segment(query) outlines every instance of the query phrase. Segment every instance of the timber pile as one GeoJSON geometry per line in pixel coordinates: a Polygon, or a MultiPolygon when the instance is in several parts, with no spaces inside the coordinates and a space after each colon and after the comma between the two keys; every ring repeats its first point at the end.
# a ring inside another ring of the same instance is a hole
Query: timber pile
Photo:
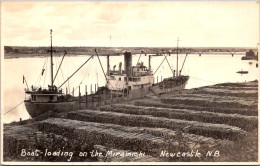
{"type": "Polygon", "coordinates": [[[70,139],[74,139],[76,138],[82,141],[82,143],[86,143],[94,145],[97,144],[106,145],[104,146],[113,147],[119,149],[137,151],[141,151],[151,153],[157,152],[161,148],[167,148],[169,144],[162,139],[163,138],[156,137],[152,135],[144,133],[135,133],[135,134],[109,128],[105,129],[93,125],[89,125],[89,123],[80,121],[65,119],[55,118],[51,118],[53,119],[48,119],[40,122],[38,127],[42,132],[59,134],[69,138],[70,139]]]}
{"type": "MultiPolygon", "coordinates": [[[[169,161],[165,158],[157,158],[162,150],[167,150],[171,152],[186,152],[198,149],[202,154],[206,154],[208,150],[220,150],[222,155],[219,161],[229,161],[234,152],[238,152],[238,156],[242,158],[248,154],[256,153],[255,147],[257,138],[257,133],[254,138],[249,137],[251,133],[257,131],[257,118],[258,114],[257,105],[257,82],[251,82],[249,83],[235,84],[231,83],[205,87],[184,91],[178,94],[163,94],[167,98],[161,99],[145,99],[128,102],[136,105],[124,105],[118,104],[101,107],[100,110],[80,110],[56,115],[53,118],[51,114],[43,115],[37,118],[27,121],[20,122],[4,125],[4,148],[3,153],[4,161],[67,161],[66,157],[61,158],[49,157],[21,157],[21,149],[28,149],[32,150],[37,149],[43,150],[56,151],[64,147],[64,151],[74,151],[74,156],[71,161],[112,161],[116,162],[137,161],[169,161]],[[105,154],[112,152],[116,155],[93,157],[77,157],[79,152],[90,152],[96,150],[105,154]],[[137,153],[139,152],[145,153],[146,156],[119,156],[116,154],[137,153]]],[[[194,158],[187,159],[183,158],[171,158],[168,160],[177,161],[198,161],[194,158]]],[[[197,160],[204,161],[215,161],[210,157],[203,157],[197,160]]]]}
{"type": "Polygon", "coordinates": [[[218,113],[233,114],[237,114],[251,116],[257,116],[258,114],[258,113],[257,109],[236,108],[229,108],[231,107],[226,108],[212,107],[208,106],[192,105],[178,104],[168,103],[164,103],[157,101],[139,101],[135,102],[136,107],[137,106],[144,106],[159,107],[164,108],[181,109],[185,109],[197,111],[202,111],[218,113]]]}
{"type": "Polygon", "coordinates": [[[212,86],[207,86],[199,88],[195,88],[198,89],[204,88],[219,89],[223,89],[237,91],[257,91],[257,87],[239,87],[225,86],[214,85],[212,86]]]}
{"type": "Polygon", "coordinates": [[[227,107],[236,108],[241,108],[252,109],[256,110],[258,106],[255,100],[249,100],[248,97],[246,102],[244,99],[243,99],[236,97],[229,97],[225,96],[223,97],[215,95],[201,94],[184,94],[186,95],[177,96],[173,96],[166,98],[160,100],[164,103],[177,104],[193,105],[210,107],[229,108],[227,107]]]}
{"type": "MultiPolygon", "coordinates": [[[[93,158],[88,157],[81,159],[77,154],[84,144],[75,139],[71,140],[64,136],[51,133],[46,134],[39,131],[30,127],[26,127],[21,125],[11,125],[9,126],[5,126],[4,131],[4,136],[3,138],[4,142],[4,146],[3,157],[5,161],[68,161],[69,157],[67,156],[45,156],[44,154],[46,150],[49,152],[59,151],[60,150],[70,152],[76,152],[73,157],[71,161],[95,161],[97,157],[91,157],[93,158]],[[27,150],[25,151],[30,153],[34,152],[34,155],[29,155],[21,156],[22,149],[27,150]],[[35,149],[39,150],[39,156],[35,156],[35,149]]],[[[84,146],[85,150],[93,149],[93,146],[84,146]]]]}
{"type": "Polygon", "coordinates": [[[254,90],[250,89],[251,90],[246,89],[242,91],[240,89],[240,91],[229,89],[222,89],[218,88],[204,87],[205,88],[200,88],[200,89],[192,93],[195,94],[206,94],[222,96],[226,96],[243,97],[254,97],[254,98],[258,97],[258,93],[257,90],[253,89],[254,90]]]}
{"type": "Polygon", "coordinates": [[[100,111],[86,110],[77,110],[79,111],[74,111],[67,114],[67,118],[72,119],[83,121],[97,122],[104,123],[110,123],[129,126],[150,127],[166,128],[174,130],[182,129],[186,128],[184,132],[194,134],[212,137],[220,139],[226,139],[235,140],[243,136],[246,132],[241,129],[236,127],[223,124],[219,124],[203,123],[195,121],[191,121],[176,119],[172,119],[161,117],[155,117],[148,115],[136,115],[119,113],[111,112],[100,111]]]}
{"type": "MultiPolygon", "coordinates": [[[[31,146],[31,148],[35,148],[33,145],[35,144],[35,140],[33,136],[33,133],[37,131],[32,129],[33,128],[18,126],[9,126],[5,125],[4,128],[3,148],[4,156],[3,155],[4,160],[10,160],[16,156],[20,156],[21,152],[21,149],[28,149],[29,146],[31,146]],[[29,137],[31,133],[32,137],[29,137]]],[[[25,160],[27,159],[29,158],[25,158],[25,160]]]]}
{"type": "MultiPolygon", "coordinates": [[[[74,123],[72,124],[74,125],[81,126],[82,124],[97,127],[95,128],[110,129],[117,130],[129,133],[135,133],[133,134],[140,133],[144,133],[152,135],[156,137],[159,137],[164,139],[165,140],[171,140],[171,142],[175,142],[175,144],[178,144],[179,138],[180,131],[175,131],[165,128],[159,128],[139,127],[132,127],[107,123],[86,122],[82,123],[82,121],[69,120],[74,123]]],[[[181,133],[182,137],[182,139],[188,144],[186,145],[193,149],[195,145],[196,147],[194,148],[199,148],[202,144],[203,145],[207,144],[209,148],[220,144],[229,144],[232,142],[226,140],[214,139],[210,137],[204,137],[200,135],[191,134],[185,133],[181,133]]]]}
{"type": "MultiPolygon", "coordinates": [[[[219,145],[222,144],[222,145],[233,144],[233,142],[231,141],[216,139],[210,137],[206,137],[199,135],[184,133],[180,133],[182,131],[175,131],[165,128],[159,128],[139,127],[128,127],[120,125],[110,124],[106,124],[102,126],[99,127],[106,128],[112,128],[117,130],[121,130],[126,132],[135,133],[145,133],[150,134],[154,136],[159,137],[164,139],[164,141],[169,141],[173,142],[177,141],[180,145],[180,141],[185,143],[185,145],[191,149],[197,149],[201,148],[202,145],[207,145],[207,147],[214,147],[219,145]],[[181,140],[180,138],[180,134],[181,134],[181,140]]],[[[87,122],[90,123],[92,122],[87,122]]]]}
{"type": "Polygon", "coordinates": [[[236,83],[222,83],[214,85],[214,86],[218,86],[233,87],[237,87],[241,88],[250,87],[257,88],[258,86],[258,81],[249,81],[251,82],[236,83]]]}
{"type": "MultiPolygon", "coordinates": [[[[83,145],[85,143],[96,145],[94,147],[101,144],[103,146],[110,147],[105,149],[117,148],[114,153],[121,151],[121,152],[128,151],[138,152],[142,151],[153,156],[158,156],[158,155],[162,149],[167,149],[170,147],[176,150],[180,150],[181,146],[184,144],[190,149],[207,149],[221,145],[229,145],[234,143],[230,141],[215,139],[198,135],[183,133],[180,134],[179,132],[163,128],[132,127],[123,126],[119,125],[102,123],[88,122],[73,120],[55,118],[41,121],[39,125],[39,129],[44,132],[49,133],[55,132],[71,139],[75,139],[76,138],[81,140],[83,145]]],[[[104,156],[98,159],[105,160],[118,160],[122,161],[127,160],[133,160],[140,161],[143,159],[134,157],[134,158],[123,157],[116,159],[115,156],[109,156],[108,158],[104,157],[104,156]]],[[[100,150],[98,147],[94,149],[100,150]]],[[[102,151],[105,156],[104,149],[103,151],[102,151]]]]}
{"type": "Polygon", "coordinates": [[[186,105],[182,104],[169,104],[163,103],[156,101],[138,101],[134,103],[138,106],[159,107],[164,108],[181,109],[185,109],[197,111],[203,111],[220,113],[231,114],[236,114],[252,116],[256,116],[258,115],[258,111],[253,109],[249,109],[229,108],[208,107],[204,106],[186,105]]]}
{"type": "Polygon", "coordinates": [[[120,104],[115,104],[117,105],[107,106],[101,107],[100,110],[103,111],[116,112],[128,114],[141,115],[151,115],[157,117],[166,117],[172,119],[180,119],[194,121],[210,123],[229,124],[227,125],[236,126],[247,131],[251,131],[257,127],[258,122],[258,118],[255,116],[244,116],[236,114],[231,114],[215,113],[203,111],[196,111],[184,109],[175,109],[150,107],[126,105],[120,104]]]}

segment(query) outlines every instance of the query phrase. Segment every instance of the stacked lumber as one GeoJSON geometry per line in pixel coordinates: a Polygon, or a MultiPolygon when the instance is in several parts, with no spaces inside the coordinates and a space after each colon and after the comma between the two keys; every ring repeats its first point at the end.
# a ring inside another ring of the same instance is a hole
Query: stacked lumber
{"type": "Polygon", "coordinates": [[[157,107],[165,108],[180,109],[185,109],[197,111],[203,111],[220,113],[231,114],[236,114],[252,116],[257,116],[258,114],[258,113],[257,109],[253,109],[237,108],[221,108],[215,107],[197,106],[193,105],[175,104],[168,104],[155,101],[138,101],[134,103],[136,104],[134,105],[140,106],[157,107]]]}
{"type": "Polygon", "coordinates": [[[249,100],[247,97],[247,100],[242,99],[237,97],[232,97],[212,95],[204,94],[184,94],[186,95],[177,96],[173,96],[166,98],[160,100],[164,103],[177,104],[195,105],[200,106],[214,107],[225,108],[229,107],[234,108],[242,108],[257,109],[257,102],[256,104],[255,100],[249,100]]]}
{"type": "Polygon", "coordinates": [[[209,86],[205,86],[203,87],[210,88],[224,89],[231,90],[244,90],[242,91],[247,90],[257,90],[258,87],[256,86],[257,87],[253,86],[243,86],[239,87],[233,86],[223,86],[216,84],[218,85],[209,86]]]}
{"type": "MultiPolygon", "coordinates": [[[[55,119],[50,119],[40,122],[39,129],[47,133],[55,131],[64,136],[68,136],[71,139],[76,138],[82,140],[82,144],[85,143],[96,145],[100,145],[113,148],[116,153],[118,148],[120,152],[121,151],[146,152],[146,155],[149,154],[153,156],[158,156],[158,153],[162,150],[168,149],[170,147],[176,150],[181,150],[181,145],[184,144],[190,149],[201,149],[201,150],[219,146],[220,144],[224,145],[233,144],[233,142],[225,140],[214,139],[209,137],[205,137],[198,135],[182,133],[180,139],[180,133],[178,132],[163,128],[132,127],[130,127],[112,124],[89,122],[85,122],[81,121],[64,119],[54,118],[55,119]]],[[[122,158],[116,159],[111,156],[107,159],[103,157],[98,159],[107,160],[130,160],[129,158],[122,158]]],[[[141,158],[131,158],[135,160],[141,160],[141,158]]],[[[101,150],[96,148],[94,149],[101,150]]]]}
{"type": "MultiPolygon", "coordinates": [[[[31,148],[35,148],[35,146],[33,146],[35,141],[32,136],[32,138],[31,139],[27,133],[32,133],[37,132],[31,128],[27,127],[17,126],[14,125],[10,126],[5,125],[4,129],[3,146],[3,157],[5,161],[9,161],[14,159],[17,155],[19,157],[21,153],[21,149],[28,149],[28,148],[30,144],[31,148]]],[[[25,157],[22,159],[23,158],[19,158],[19,160],[26,160],[29,158],[25,157]]]]}
{"type": "Polygon", "coordinates": [[[202,122],[213,123],[226,124],[239,127],[247,131],[251,131],[256,128],[258,123],[258,119],[257,116],[244,116],[236,114],[231,114],[215,113],[203,111],[196,111],[184,109],[174,109],[164,108],[152,107],[136,106],[128,105],[117,104],[109,106],[104,106],[100,108],[101,111],[116,112],[128,114],[141,115],[151,115],[157,117],[166,117],[172,119],[179,119],[195,121],[202,122]]]}
{"type": "MultiPolygon", "coordinates": [[[[72,124],[75,125],[80,126],[84,124],[84,125],[93,126],[97,128],[118,130],[129,133],[135,133],[133,134],[140,133],[144,133],[152,135],[156,137],[164,138],[163,139],[164,141],[168,141],[175,142],[175,144],[178,144],[179,131],[175,131],[165,128],[159,128],[139,127],[132,127],[107,123],[86,122],[78,121],[74,121],[70,120],[74,123],[72,124]]],[[[202,145],[208,144],[208,147],[212,147],[216,146],[220,144],[229,144],[232,142],[231,141],[216,139],[210,137],[206,137],[199,135],[192,134],[186,133],[180,133],[182,134],[182,138],[187,144],[190,148],[198,148],[202,145]],[[191,145],[196,145],[196,147],[195,147],[191,145]]]]}
{"type": "Polygon", "coordinates": [[[201,122],[176,119],[171,119],[163,117],[155,117],[148,115],[136,115],[119,113],[111,112],[100,111],[86,110],[77,110],[79,111],[74,111],[67,114],[67,118],[72,119],[83,121],[97,122],[102,123],[110,123],[129,126],[150,127],[166,128],[174,130],[185,129],[184,132],[193,134],[202,135],[208,137],[212,137],[216,138],[225,139],[235,140],[243,136],[246,132],[240,128],[223,124],[201,123],[201,122]]]}
{"type": "Polygon", "coordinates": [[[241,88],[248,87],[252,87],[257,88],[258,86],[258,81],[250,81],[252,82],[237,83],[223,83],[217,84],[214,86],[218,86],[233,87],[237,87],[241,88]]]}
{"type": "MultiPolygon", "coordinates": [[[[3,157],[4,161],[68,161],[69,156],[46,156],[44,155],[46,148],[50,152],[59,151],[59,150],[71,152],[75,152],[75,153],[71,161],[82,161],[82,159],[76,155],[83,144],[78,141],[77,139],[69,140],[65,137],[61,135],[56,135],[52,133],[46,134],[39,131],[30,127],[27,127],[19,125],[5,125],[3,139],[4,144],[3,153],[3,157]],[[21,155],[23,148],[25,151],[23,152],[30,152],[32,155],[21,155]],[[35,150],[39,150],[38,151],[39,156],[35,156],[35,150]],[[31,153],[34,152],[34,155],[31,153]]],[[[96,160],[96,156],[91,158],[84,158],[84,161],[92,161],[96,160]]],[[[88,147],[86,147],[88,150],[93,149],[93,145],[88,147]]]]}
{"type": "Polygon", "coordinates": [[[254,98],[258,97],[258,93],[257,90],[253,89],[255,90],[247,90],[247,89],[242,91],[240,90],[225,89],[219,89],[215,87],[216,88],[201,88],[198,90],[193,92],[193,94],[206,94],[222,96],[226,96],[243,97],[254,97],[254,98]]]}
{"type": "Polygon", "coordinates": [[[181,143],[177,141],[180,141],[185,142],[186,146],[187,146],[191,149],[198,149],[203,145],[207,145],[208,148],[213,147],[215,147],[221,144],[223,145],[232,144],[233,142],[231,141],[216,139],[210,137],[206,137],[199,135],[192,134],[186,133],[181,133],[181,141],[180,138],[180,131],[175,131],[165,128],[159,128],[139,127],[128,127],[120,125],[110,124],[100,125],[101,123],[88,122],[96,125],[97,124],[102,128],[112,128],[116,130],[121,130],[126,132],[135,133],[145,133],[150,134],[154,136],[162,138],[166,141],[176,142],[176,140],[179,145],[181,143]]]}
{"type": "Polygon", "coordinates": [[[135,134],[109,128],[105,129],[93,125],[89,125],[85,122],[81,122],[74,120],[54,118],[52,119],[48,119],[40,122],[38,127],[41,131],[49,133],[54,133],[60,134],[67,137],[71,139],[75,139],[76,138],[84,143],[93,144],[91,145],[99,144],[110,147],[115,147],[113,148],[119,149],[135,151],[141,151],[154,154],[155,150],[157,152],[160,148],[164,148],[168,147],[168,143],[164,142],[163,138],[156,137],[152,135],[144,133],[135,133],[135,134]]]}

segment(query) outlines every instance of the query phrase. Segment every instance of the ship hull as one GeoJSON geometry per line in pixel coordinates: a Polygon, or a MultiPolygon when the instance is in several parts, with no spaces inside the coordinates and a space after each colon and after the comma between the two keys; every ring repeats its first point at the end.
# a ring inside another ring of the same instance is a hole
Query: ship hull
{"type": "Polygon", "coordinates": [[[66,112],[71,111],[75,109],[75,103],[74,101],[70,102],[51,103],[43,103],[35,102],[25,101],[25,106],[27,111],[32,118],[37,117],[37,116],[45,114],[47,112],[51,111],[57,113],[62,112],[66,112]]]}
{"type": "Polygon", "coordinates": [[[145,97],[147,95],[159,95],[159,94],[171,92],[178,91],[185,89],[187,83],[189,79],[189,76],[181,76],[181,79],[172,79],[164,80],[164,81],[153,85],[149,87],[146,87],[138,89],[134,89],[130,91],[129,90],[129,94],[128,98],[131,99],[136,99],[145,97]]]}

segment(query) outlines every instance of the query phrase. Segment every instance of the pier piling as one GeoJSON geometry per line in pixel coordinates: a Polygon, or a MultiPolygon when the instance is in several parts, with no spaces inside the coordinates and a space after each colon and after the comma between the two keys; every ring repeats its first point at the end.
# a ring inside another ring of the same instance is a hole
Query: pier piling
{"type": "Polygon", "coordinates": [[[81,99],[80,86],[79,87],[79,109],[81,109],[81,99]]]}
{"type": "Polygon", "coordinates": [[[92,107],[94,107],[94,95],[91,95],[92,107]]]}
{"type": "Polygon", "coordinates": [[[104,92],[104,106],[106,103],[106,89],[104,92]]]}
{"type": "Polygon", "coordinates": [[[86,108],[88,108],[88,94],[86,90],[85,95],[86,95],[85,98],[86,108]]]}
{"type": "Polygon", "coordinates": [[[112,105],[113,99],[112,90],[110,91],[111,97],[110,95],[111,103],[112,105]]]}
{"type": "Polygon", "coordinates": [[[100,94],[98,94],[98,106],[100,106],[100,94]]]}

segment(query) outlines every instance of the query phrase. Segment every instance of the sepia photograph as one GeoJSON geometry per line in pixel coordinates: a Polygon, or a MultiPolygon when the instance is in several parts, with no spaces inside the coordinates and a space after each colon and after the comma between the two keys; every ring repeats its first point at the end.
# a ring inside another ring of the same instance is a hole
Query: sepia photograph
{"type": "Polygon", "coordinates": [[[1,164],[11,165],[16,164],[30,165],[85,164],[146,164],[153,165],[164,164],[168,165],[181,164],[204,164],[209,163],[220,164],[224,162],[229,164],[259,164],[258,129],[258,91],[259,69],[258,65],[259,41],[259,1],[1,1],[0,5],[1,9],[1,153],[1,164]]]}

